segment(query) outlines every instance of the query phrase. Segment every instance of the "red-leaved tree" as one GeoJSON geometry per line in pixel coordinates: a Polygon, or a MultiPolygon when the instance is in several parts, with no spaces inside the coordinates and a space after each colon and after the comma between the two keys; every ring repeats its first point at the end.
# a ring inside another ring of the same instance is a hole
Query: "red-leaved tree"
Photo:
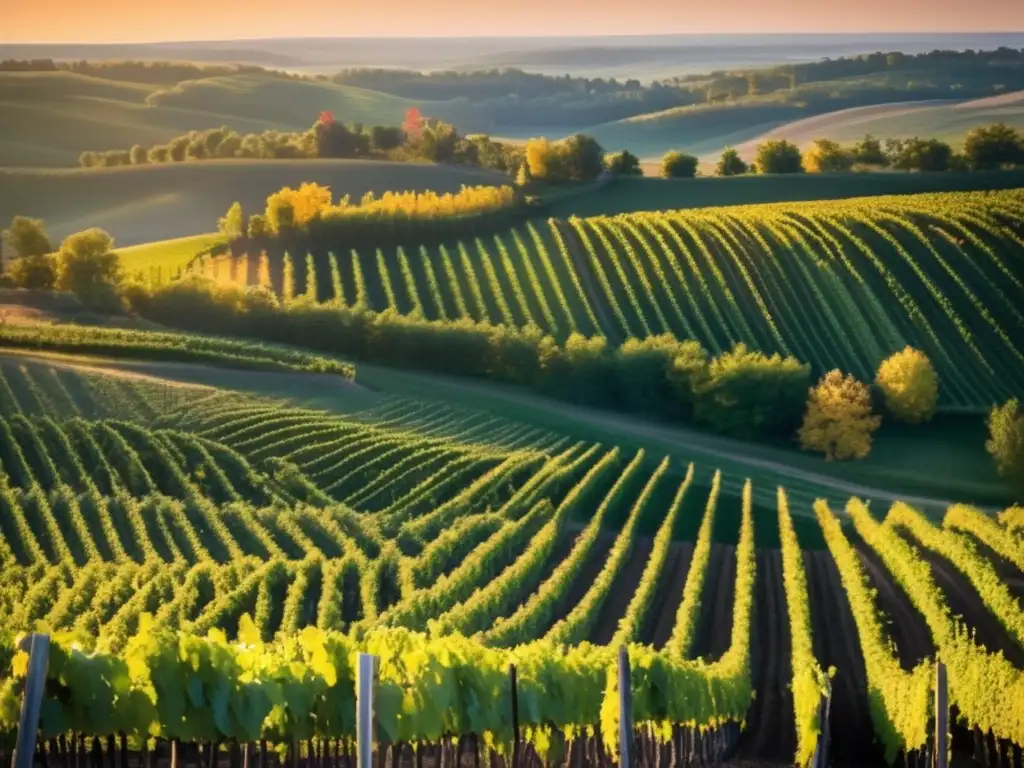
{"type": "Polygon", "coordinates": [[[422,133],[424,121],[422,114],[419,109],[415,107],[411,107],[407,112],[402,127],[403,131],[407,137],[413,140],[419,139],[422,133]]]}
{"type": "Polygon", "coordinates": [[[320,113],[318,120],[319,123],[327,125],[333,124],[335,122],[335,118],[332,111],[326,110],[320,113]]]}

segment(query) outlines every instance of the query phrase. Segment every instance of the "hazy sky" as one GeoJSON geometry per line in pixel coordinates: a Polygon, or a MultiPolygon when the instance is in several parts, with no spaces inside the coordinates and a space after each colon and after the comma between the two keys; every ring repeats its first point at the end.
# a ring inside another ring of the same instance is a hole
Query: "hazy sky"
{"type": "Polygon", "coordinates": [[[4,42],[112,42],[304,36],[489,36],[747,32],[957,32],[980,31],[1003,32],[1024,30],[1024,0],[723,0],[363,0],[175,0],[170,4],[141,0],[0,0],[3,9],[2,36],[4,42]]]}

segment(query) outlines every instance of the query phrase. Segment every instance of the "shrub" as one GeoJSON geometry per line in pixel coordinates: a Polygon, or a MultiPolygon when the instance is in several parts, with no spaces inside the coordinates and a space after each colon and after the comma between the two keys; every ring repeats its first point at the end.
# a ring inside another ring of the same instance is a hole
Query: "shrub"
{"type": "Polygon", "coordinates": [[[623,151],[610,156],[608,160],[608,169],[611,174],[618,176],[643,176],[643,172],[638,158],[633,154],[627,150],[623,151]]]}
{"type": "Polygon", "coordinates": [[[744,344],[738,344],[733,350],[713,360],[708,367],[707,378],[697,386],[695,394],[695,417],[721,433],[742,437],[774,436],[791,435],[800,421],[810,383],[810,366],[790,357],[784,358],[777,354],[770,357],[758,352],[748,350],[744,344]]]}
{"type": "Polygon", "coordinates": [[[46,232],[43,220],[17,215],[12,218],[11,226],[2,232],[3,243],[12,253],[15,258],[30,256],[41,256],[52,253],[54,249],[46,232]]]}
{"type": "Polygon", "coordinates": [[[50,254],[18,258],[11,261],[8,268],[10,276],[16,287],[35,290],[51,290],[55,284],[57,275],[56,258],[50,254]]]}
{"type": "Polygon", "coordinates": [[[908,346],[903,351],[893,354],[880,365],[876,377],[876,384],[883,395],[886,409],[900,421],[913,424],[929,421],[934,414],[938,397],[938,382],[937,375],[930,361],[924,353],[908,346]]]}
{"type": "Polygon", "coordinates": [[[140,165],[149,163],[147,150],[143,146],[136,144],[129,151],[131,165],[140,165]]]}
{"type": "MultiPolygon", "coordinates": [[[[999,475],[1010,481],[1016,492],[1024,494],[1024,411],[1017,398],[1013,398],[1001,406],[997,406],[992,409],[988,421],[989,438],[986,444],[986,449],[994,458],[999,475]]],[[[1019,499],[1024,501],[1024,495],[1019,499]]]]}
{"type": "Polygon", "coordinates": [[[770,140],[758,145],[756,153],[755,163],[760,174],[789,174],[802,173],[804,169],[802,156],[798,146],[784,140],[770,140]]]}
{"type": "Polygon", "coordinates": [[[660,172],[663,178],[692,178],[696,176],[699,164],[698,158],[692,155],[675,151],[667,153],[662,160],[660,172]]]}
{"type": "Polygon", "coordinates": [[[240,203],[235,201],[224,216],[218,220],[218,230],[230,240],[240,237],[245,233],[245,220],[243,211],[240,203]]]}
{"type": "Polygon", "coordinates": [[[695,388],[703,378],[707,363],[707,352],[695,341],[679,341],[669,333],[642,339],[629,338],[615,351],[615,380],[618,402],[626,409],[647,415],[670,414],[678,418],[689,418],[692,413],[695,388]]]}
{"type": "Polygon", "coordinates": [[[881,424],[881,418],[871,414],[872,406],[870,388],[851,375],[845,376],[838,370],[832,370],[821,379],[816,387],[811,390],[803,423],[798,434],[801,446],[804,450],[822,452],[827,460],[862,459],[870,453],[873,434],[881,424]]]}
{"type": "Polygon", "coordinates": [[[726,148],[723,152],[716,166],[716,175],[726,177],[746,174],[750,169],[742,159],[734,148],[726,148]]]}

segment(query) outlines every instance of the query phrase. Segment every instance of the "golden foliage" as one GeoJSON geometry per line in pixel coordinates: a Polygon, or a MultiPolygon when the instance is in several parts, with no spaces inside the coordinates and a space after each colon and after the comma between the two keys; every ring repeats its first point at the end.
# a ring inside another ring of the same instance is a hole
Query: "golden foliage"
{"type": "Polygon", "coordinates": [[[302,227],[306,225],[316,216],[331,206],[332,196],[330,189],[321,185],[307,182],[296,189],[286,187],[267,197],[266,218],[270,231],[276,233],[291,226],[302,227]]]}
{"type": "Polygon", "coordinates": [[[913,424],[929,421],[934,414],[938,397],[938,382],[937,375],[928,357],[922,352],[908,346],[903,351],[893,354],[882,363],[877,372],[876,384],[884,395],[886,408],[899,420],[913,424]]]}
{"type": "Polygon", "coordinates": [[[871,396],[869,387],[851,375],[845,376],[838,370],[832,370],[824,376],[810,392],[803,424],[798,434],[803,450],[823,452],[827,460],[862,459],[870,453],[873,434],[881,424],[881,417],[871,414],[871,396]]]}
{"type": "Polygon", "coordinates": [[[527,167],[531,179],[545,179],[548,175],[552,152],[551,143],[545,138],[534,138],[527,141],[525,153],[527,167]]]}

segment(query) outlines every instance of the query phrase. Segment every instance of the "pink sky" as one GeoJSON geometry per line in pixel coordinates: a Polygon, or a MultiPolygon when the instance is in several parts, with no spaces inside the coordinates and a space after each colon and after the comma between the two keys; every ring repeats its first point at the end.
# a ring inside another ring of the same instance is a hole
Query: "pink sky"
{"type": "Polygon", "coordinates": [[[294,0],[175,0],[168,4],[136,0],[8,0],[4,12],[2,42],[112,42],[306,36],[488,36],[686,33],[859,32],[1007,32],[1024,30],[1024,0],[731,0],[480,0],[379,0],[294,0]]]}

